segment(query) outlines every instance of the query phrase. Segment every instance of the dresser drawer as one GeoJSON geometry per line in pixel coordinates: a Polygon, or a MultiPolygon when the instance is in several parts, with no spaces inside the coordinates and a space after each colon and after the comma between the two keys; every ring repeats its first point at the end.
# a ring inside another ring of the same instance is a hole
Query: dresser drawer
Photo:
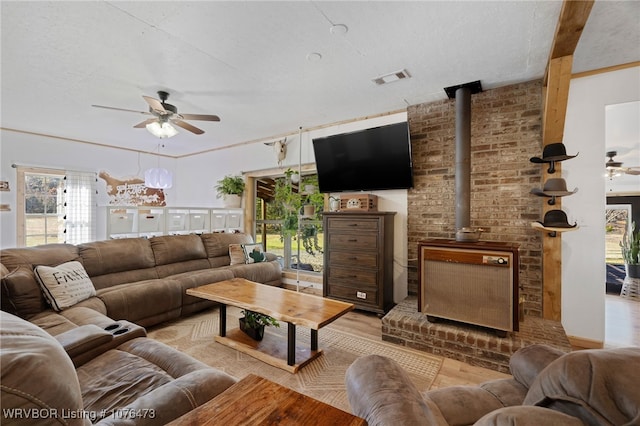
{"type": "Polygon", "coordinates": [[[329,266],[344,266],[354,268],[358,268],[377,269],[378,265],[377,258],[377,252],[346,251],[329,250],[328,254],[329,262],[329,266]]]}
{"type": "Polygon", "coordinates": [[[329,297],[333,297],[345,301],[350,301],[359,304],[369,304],[373,306],[378,306],[378,291],[374,289],[361,289],[350,287],[346,287],[335,285],[330,288],[328,295],[329,297]]]}
{"type": "Polygon", "coordinates": [[[379,226],[379,221],[376,219],[369,219],[341,217],[329,217],[327,221],[329,226],[332,230],[342,232],[347,230],[358,231],[378,232],[379,226]]]}
{"type": "Polygon", "coordinates": [[[325,247],[329,250],[337,249],[354,251],[365,250],[376,251],[378,244],[378,238],[376,234],[356,234],[336,233],[332,232],[328,235],[325,247]]]}
{"type": "Polygon", "coordinates": [[[335,285],[360,288],[363,287],[377,288],[378,284],[378,274],[376,270],[366,269],[360,269],[345,267],[332,267],[330,265],[326,269],[327,278],[331,288],[335,285]]]}

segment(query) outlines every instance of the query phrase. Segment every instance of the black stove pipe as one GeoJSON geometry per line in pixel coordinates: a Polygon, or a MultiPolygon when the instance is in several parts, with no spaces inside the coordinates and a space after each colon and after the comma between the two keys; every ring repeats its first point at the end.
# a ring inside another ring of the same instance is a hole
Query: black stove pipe
{"type": "Polygon", "coordinates": [[[471,91],[470,87],[460,87],[455,92],[456,119],[455,128],[456,134],[455,157],[455,227],[457,231],[463,228],[470,227],[470,207],[471,195],[470,191],[471,181],[470,154],[471,156],[471,91]]]}

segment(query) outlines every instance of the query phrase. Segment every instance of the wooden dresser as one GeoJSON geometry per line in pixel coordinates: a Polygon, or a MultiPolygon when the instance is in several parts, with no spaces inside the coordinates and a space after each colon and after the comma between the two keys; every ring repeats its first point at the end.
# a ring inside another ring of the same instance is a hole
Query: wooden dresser
{"type": "Polygon", "coordinates": [[[324,227],[324,257],[323,296],[352,303],[359,309],[384,314],[393,307],[393,303],[394,212],[363,212],[353,213],[330,212],[323,213],[324,227]]]}

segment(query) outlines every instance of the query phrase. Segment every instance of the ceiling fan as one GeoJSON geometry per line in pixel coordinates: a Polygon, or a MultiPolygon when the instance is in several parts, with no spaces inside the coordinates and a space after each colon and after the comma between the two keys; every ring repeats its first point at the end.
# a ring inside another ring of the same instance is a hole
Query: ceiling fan
{"type": "Polygon", "coordinates": [[[205,132],[183,120],[220,121],[220,118],[216,115],[194,114],[180,114],[175,106],[164,102],[169,98],[169,93],[164,91],[157,91],[160,100],[147,96],[143,95],[143,99],[149,104],[149,111],[138,111],[99,105],[91,105],[94,107],[130,112],[154,116],[154,118],[150,118],[132,127],[137,128],[146,128],[154,135],[161,138],[171,137],[178,133],[169,123],[173,124],[198,135],[202,134],[205,132]]]}
{"type": "Polygon", "coordinates": [[[640,175],[640,166],[626,167],[622,167],[623,163],[614,160],[614,158],[617,154],[617,151],[610,151],[605,154],[609,159],[605,164],[608,174],[610,178],[623,174],[636,175],[640,175]]]}

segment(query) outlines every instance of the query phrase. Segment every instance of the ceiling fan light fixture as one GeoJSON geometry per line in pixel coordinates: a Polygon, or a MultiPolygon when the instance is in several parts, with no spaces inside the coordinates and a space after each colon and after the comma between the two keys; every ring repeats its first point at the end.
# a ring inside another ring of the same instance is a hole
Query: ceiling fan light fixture
{"type": "Polygon", "coordinates": [[[145,181],[144,185],[148,188],[161,189],[167,189],[172,187],[172,174],[169,170],[162,168],[150,168],[145,171],[145,181]]]}
{"type": "Polygon", "coordinates": [[[146,125],[146,129],[153,135],[161,139],[165,138],[169,138],[174,136],[178,134],[178,132],[170,123],[166,122],[160,123],[158,120],[153,122],[146,125]]]}

